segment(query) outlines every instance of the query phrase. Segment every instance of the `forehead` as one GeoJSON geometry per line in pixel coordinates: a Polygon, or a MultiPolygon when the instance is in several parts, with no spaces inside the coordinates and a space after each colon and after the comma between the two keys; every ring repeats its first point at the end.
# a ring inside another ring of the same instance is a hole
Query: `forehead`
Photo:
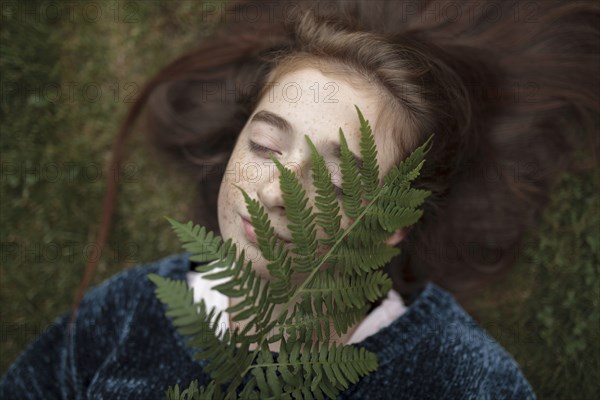
{"type": "MultiPolygon", "coordinates": [[[[355,75],[349,76],[309,67],[305,67],[281,75],[269,83],[256,109],[274,112],[288,121],[296,134],[307,134],[312,139],[338,141],[340,126],[346,136],[350,149],[360,153],[360,125],[355,105],[359,108],[372,127],[376,126],[381,110],[380,99],[377,90],[365,80],[355,75]]],[[[378,153],[378,158],[383,170],[387,171],[393,165],[396,145],[391,132],[374,132],[378,153]]]]}

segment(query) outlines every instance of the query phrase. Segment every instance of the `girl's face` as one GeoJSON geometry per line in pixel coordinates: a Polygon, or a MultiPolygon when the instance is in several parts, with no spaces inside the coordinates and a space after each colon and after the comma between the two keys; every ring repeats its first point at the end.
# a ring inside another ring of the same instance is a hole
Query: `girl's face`
{"type": "MultiPolygon", "coordinates": [[[[250,197],[259,201],[270,219],[276,235],[283,241],[291,241],[291,235],[287,225],[286,211],[279,185],[279,173],[275,165],[268,157],[271,152],[285,166],[295,172],[312,202],[315,195],[311,182],[311,163],[310,150],[303,135],[308,135],[326,161],[335,186],[341,186],[341,174],[339,168],[339,127],[343,130],[350,150],[359,158],[360,152],[360,135],[358,118],[354,105],[358,106],[372,127],[376,126],[376,117],[379,113],[377,92],[355,87],[344,79],[328,77],[315,68],[303,68],[282,76],[280,80],[272,84],[241,132],[231,156],[221,185],[218,200],[218,216],[221,234],[225,240],[231,238],[240,250],[244,249],[248,260],[252,261],[253,267],[261,277],[267,278],[266,261],[261,257],[242,193],[233,184],[244,189],[250,197]]],[[[381,179],[394,164],[394,143],[392,132],[374,132],[380,168],[381,179]]],[[[342,226],[349,226],[349,220],[343,216],[342,226]]],[[[366,82],[362,82],[361,87],[366,87],[366,82]]]]}

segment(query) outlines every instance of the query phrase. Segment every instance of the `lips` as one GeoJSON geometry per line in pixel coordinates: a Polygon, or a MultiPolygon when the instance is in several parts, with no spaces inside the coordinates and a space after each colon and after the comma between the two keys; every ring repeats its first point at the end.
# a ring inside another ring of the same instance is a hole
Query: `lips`
{"type": "Polygon", "coordinates": [[[248,219],[242,217],[242,223],[246,238],[251,242],[257,243],[257,239],[256,234],[253,227],[248,219]]]}

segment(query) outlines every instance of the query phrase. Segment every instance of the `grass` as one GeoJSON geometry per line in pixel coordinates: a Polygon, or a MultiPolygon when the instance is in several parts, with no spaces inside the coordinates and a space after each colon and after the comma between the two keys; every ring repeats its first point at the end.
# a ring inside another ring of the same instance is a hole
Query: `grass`
{"type": "Polygon", "coordinates": [[[511,275],[491,287],[476,299],[473,312],[485,328],[516,358],[540,399],[594,399],[597,395],[597,383],[600,379],[600,260],[600,202],[597,170],[577,173],[564,173],[556,185],[550,203],[542,219],[540,227],[528,238],[519,255],[519,261],[511,275]]]}
{"type": "MultiPolygon", "coordinates": [[[[1,127],[2,178],[1,182],[2,212],[0,216],[2,252],[0,286],[2,336],[0,370],[4,372],[20,352],[60,314],[68,310],[87,260],[98,256],[93,245],[106,177],[106,163],[112,141],[132,96],[161,65],[197,40],[197,31],[173,28],[187,15],[196,15],[200,3],[193,1],[181,2],[176,9],[165,9],[164,3],[151,3],[145,7],[132,8],[131,3],[120,2],[119,18],[115,18],[113,2],[97,3],[104,17],[91,21],[83,16],[84,3],[58,21],[41,18],[50,8],[49,3],[40,1],[26,9],[38,11],[27,16],[21,6],[3,8],[1,68],[3,83],[1,127]],[[174,33],[178,37],[176,46],[166,42],[174,33]],[[16,90],[4,90],[9,84],[16,90]]],[[[191,199],[186,179],[170,173],[160,164],[143,139],[143,129],[139,129],[128,147],[130,155],[125,166],[115,222],[108,245],[101,256],[94,285],[128,266],[151,261],[178,251],[180,247],[162,216],[169,215],[183,219],[191,199]]],[[[201,23],[189,16],[187,29],[201,23]]]]}
{"type": "MultiPolygon", "coordinates": [[[[202,20],[202,1],[171,2],[117,2],[95,3],[102,11],[102,16],[92,20],[84,2],[78,2],[71,15],[63,9],[63,16],[57,20],[27,16],[17,5],[2,8],[0,72],[2,76],[0,193],[3,201],[0,216],[1,236],[0,293],[1,311],[0,373],[4,373],[21,351],[59,315],[68,310],[88,257],[94,256],[92,246],[105,183],[105,167],[111,143],[128,105],[127,100],[161,65],[212,32],[214,26],[202,20]],[[94,89],[98,87],[103,95],[95,98],[94,89]]],[[[476,298],[471,311],[486,329],[516,358],[541,399],[592,398],[600,369],[599,312],[600,221],[597,171],[589,170],[565,174],[556,186],[540,228],[527,239],[513,273],[476,298]]],[[[133,264],[152,261],[179,250],[179,244],[162,218],[163,214],[184,220],[191,199],[186,178],[168,171],[145,144],[141,127],[128,146],[129,154],[126,181],[121,185],[116,222],[94,278],[95,284],[133,264]]],[[[40,1],[29,4],[42,15],[50,3],[40,1]]]]}

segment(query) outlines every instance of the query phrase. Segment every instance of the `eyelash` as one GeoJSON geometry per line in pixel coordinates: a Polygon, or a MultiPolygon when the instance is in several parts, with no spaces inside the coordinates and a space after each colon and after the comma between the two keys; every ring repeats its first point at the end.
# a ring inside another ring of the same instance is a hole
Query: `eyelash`
{"type": "MultiPolygon", "coordinates": [[[[249,146],[250,150],[256,153],[265,154],[271,152],[275,153],[274,152],[274,151],[268,148],[250,140],[249,142],[249,146]]],[[[334,188],[334,191],[338,197],[342,196],[343,192],[342,188],[332,183],[334,188]]]]}
{"type": "Polygon", "coordinates": [[[262,154],[271,152],[275,152],[274,151],[264,146],[258,144],[252,141],[249,141],[249,146],[250,150],[256,153],[260,153],[262,154]]]}

